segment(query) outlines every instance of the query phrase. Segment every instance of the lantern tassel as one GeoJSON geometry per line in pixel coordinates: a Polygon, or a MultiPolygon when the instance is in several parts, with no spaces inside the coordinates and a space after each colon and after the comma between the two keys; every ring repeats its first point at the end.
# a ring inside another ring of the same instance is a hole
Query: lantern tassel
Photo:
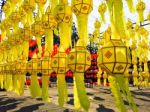
{"type": "Polygon", "coordinates": [[[77,95],[75,95],[79,97],[77,98],[79,101],[82,108],[86,111],[88,111],[90,106],[90,102],[86,94],[86,90],[84,82],[84,75],[81,73],[76,73],[74,74],[76,87],[77,91],[77,95]]]}
{"type": "Polygon", "coordinates": [[[53,45],[54,47],[53,42],[53,31],[52,30],[48,30],[47,32],[46,30],[46,42],[47,46],[46,44],[47,50],[51,53],[53,50],[53,45]]]}
{"type": "Polygon", "coordinates": [[[86,16],[77,16],[78,28],[78,33],[80,37],[79,37],[81,40],[83,44],[82,46],[86,46],[88,43],[88,16],[84,15],[86,16]]]}
{"type": "Polygon", "coordinates": [[[116,105],[118,108],[118,112],[127,112],[127,111],[124,104],[120,91],[120,90],[115,77],[110,75],[109,77],[108,75],[108,79],[110,83],[110,86],[112,93],[113,94],[115,99],[116,105]]]}
{"type": "Polygon", "coordinates": [[[63,74],[57,74],[57,81],[58,95],[58,102],[60,106],[63,106],[66,101],[67,103],[68,98],[67,91],[67,86],[65,80],[65,75],[63,74]]]}
{"type": "Polygon", "coordinates": [[[104,83],[103,85],[106,86],[107,84],[107,73],[104,71],[103,77],[104,83]]]}
{"type": "Polygon", "coordinates": [[[49,76],[47,75],[42,75],[42,99],[47,102],[50,102],[50,100],[48,92],[49,87],[48,84],[49,80],[49,76]]]}
{"type": "Polygon", "coordinates": [[[128,7],[131,13],[134,13],[135,11],[134,7],[133,0],[126,0],[128,7]]]}
{"type": "Polygon", "coordinates": [[[60,23],[60,27],[59,25],[60,31],[60,39],[61,37],[60,42],[62,48],[63,46],[64,50],[67,50],[67,47],[68,49],[71,45],[71,25],[67,23],[60,23]]]}
{"type": "Polygon", "coordinates": [[[30,92],[31,96],[34,97],[40,97],[41,95],[41,90],[38,82],[37,73],[33,72],[32,71],[31,79],[30,92]]]}
{"type": "Polygon", "coordinates": [[[116,79],[119,85],[121,90],[122,90],[123,94],[126,98],[129,103],[130,107],[132,108],[133,112],[138,112],[137,109],[136,105],[133,99],[129,90],[128,83],[126,83],[126,82],[123,75],[116,75],[116,79]]]}
{"type": "Polygon", "coordinates": [[[77,89],[75,78],[74,76],[74,102],[75,108],[78,112],[81,108],[81,105],[79,99],[77,89]]]}

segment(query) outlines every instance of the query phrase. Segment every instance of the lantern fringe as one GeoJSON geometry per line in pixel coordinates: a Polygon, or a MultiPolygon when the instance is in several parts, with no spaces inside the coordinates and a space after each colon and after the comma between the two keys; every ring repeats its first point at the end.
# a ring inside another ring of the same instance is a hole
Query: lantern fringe
{"type": "Polygon", "coordinates": [[[6,88],[5,88],[8,92],[13,90],[13,83],[12,78],[12,74],[8,73],[10,74],[6,74],[6,88]]]}
{"type": "Polygon", "coordinates": [[[100,12],[101,20],[104,22],[102,23],[106,23],[105,16],[105,12],[100,12]]]}
{"type": "Polygon", "coordinates": [[[115,99],[116,105],[118,108],[118,112],[127,112],[127,110],[126,109],[121,95],[119,86],[115,77],[110,75],[108,77],[109,83],[110,81],[110,86],[112,93],[113,94],[115,99]]]}
{"type": "Polygon", "coordinates": [[[148,87],[149,77],[149,71],[148,66],[146,61],[144,64],[144,74],[143,72],[144,76],[144,86],[147,87],[148,87]]]}
{"type": "Polygon", "coordinates": [[[69,101],[68,100],[68,96],[67,87],[65,79],[65,74],[57,74],[57,82],[58,96],[58,100],[59,106],[63,106],[65,102],[69,101]]]}
{"type": "Polygon", "coordinates": [[[88,43],[88,16],[86,15],[82,15],[80,16],[81,15],[77,16],[78,32],[79,36],[79,38],[82,42],[82,46],[86,46],[88,43]]]}
{"type": "Polygon", "coordinates": [[[2,73],[0,75],[0,89],[4,89],[4,83],[3,85],[4,80],[4,77],[2,73]]]}
{"type": "Polygon", "coordinates": [[[104,86],[107,86],[107,74],[104,70],[103,79],[104,77],[104,86]]]}
{"type": "Polygon", "coordinates": [[[18,82],[17,80],[18,84],[17,82],[18,88],[18,95],[23,95],[24,91],[24,87],[25,79],[25,74],[19,74],[18,77],[18,82]]]}
{"type": "Polygon", "coordinates": [[[64,48],[65,50],[71,46],[71,24],[62,22],[62,23],[59,24],[60,36],[61,40],[60,38],[60,46],[64,48]]]}
{"type": "MultiPolygon", "coordinates": [[[[113,11],[114,18],[113,18],[116,31],[117,31],[117,35],[118,33],[120,37],[125,38],[126,36],[126,32],[124,19],[123,6],[122,0],[114,0],[113,3],[113,11]]],[[[111,15],[110,17],[112,18],[113,16],[111,15]]]]}
{"type": "Polygon", "coordinates": [[[42,51],[41,42],[41,37],[37,37],[37,41],[38,49],[39,53],[38,51],[38,58],[42,57],[41,56],[42,51]]]}
{"type": "Polygon", "coordinates": [[[133,85],[137,86],[139,82],[138,83],[138,78],[137,65],[135,64],[132,66],[134,67],[133,71],[132,75],[133,73],[133,85]]]}
{"type": "MultiPolygon", "coordinates": [[[[83,73],[74,73],[75,82],[77,91],[77,95],[75,96],[77,96],[81,106],[85,111],[88,111],[90,106],[90,102],[86,94],[86,90],[84,82],[84,77],[83,73]]],[[[79,106],[79,103],[78,104],[79,106]]]]}
{"type": "Polygon", "coordinates": [[[49,76],[47,75],[48,76],[42,75],[42,95],[41,96],[44,101],[49,102],[50,102],[49,93],[48,95],[49,85],[48,87],[49,83],[48,85],[49,80],[49,76]]]}
{"type": "Polygon", "coordinates": [[[128,84],[127,80],[126,82],[123,75],[116,75],[116,79],[119,85],[121,90],[122,90],[122,92],[128,102],[130,106],[133,111],[134,112],[138,112],[136,105],[133,99],[129,90],[128,84]]]}
{"type": "Polygon", "coordinates": [[[41,95],[41,88],[40,88],[37,76],[37,73],[36,72],[32,72],[31,77],[31,82],[29,90],[30,88],[30,92],[31,96],[35,98],[36,97],[40,97],[41,95]]]}
{"type": "Polygon", "coordinates": [[[73,81],[74,85],[74,104],[75,110],[80,111],[81,110],[81,106],[78,95],[76,83],[75,78],[74,76],[74,83],[73,81]]]}
{"type": "Polygon", "coordinates": [[[135,12],[134,3],[133,5],[133,0],[126,0],[128,7],[131,13],[134,13],[135,12]]]}
{"type": "Polygon", "coordinates": [[[101,85],[101,80],[100,80],[102,72],[101,68],[99,68],[99,70],[97,74],[97,84],[100,85],[101,85]]]}
{"type": "Polygon", "coordinates": [[[139,22],[143,22],[144,20],[144,15],[143,11],[138,11],[138,18],[139,22]]]}

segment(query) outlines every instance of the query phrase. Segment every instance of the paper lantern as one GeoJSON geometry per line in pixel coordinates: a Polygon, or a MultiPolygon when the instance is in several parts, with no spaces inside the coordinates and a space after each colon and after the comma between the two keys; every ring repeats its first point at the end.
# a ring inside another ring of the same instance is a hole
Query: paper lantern
{"type": "Polygon", "coordinates": [[[46,11],[45,15],[42,16],[42,25],[43,29],[49,29],[53,30],[57,27],[57,23],[54,17],[51,12],[50,7],[48,7],[46,11]]]}
{"type": "MultiPolygon", "coordinates": [[[[39,59],[35,57],[34,56],[27,64],[27,69],[29,73],[36,72],[36,73],[41,71],[40,70],[41,65],[39,63],[39,59]]],[[[35,55],[34,53],[33,57],[34,55],[35,55]]]]}
{"type": "Polygon", "coordinates": [[[23,38],[23,41],[27,41],[28,42],[30,40],[31,36],[32,36],[30,27],[28,23],[26,23],[23,29],[20,29],[20,36],[24,37],[23,38]]]}
{"type": "Polygon", "coordinates": [[[57,22],[59,23],[63,22],[68,23],[70,23],[72,18],[72,14],[71,7],[67,5],[62,3],[63,4],[60,4],[55,7],[54,14],[57,22]]]}
{"type": "Polygon", "coordinates": [[[37,37],[41,37],[44,33],[44,29],[42,27],[42,22],[39,17],[38,14],[35,20],[35,21],[31,27],[32,34],[37,37]]]}
{"type": "Polygon", "coordinates": [[[65,74],[68,69],[66,68],[68,68],[67,65],[67,54],[64,52],[62,52],[58,51],[58,52],[51,60],[51,66],[54,71],[58,74],[65,74]]]}
{"type": "Polygon", "coordinates": [[[93,7],[93,1],[91,0],[85,0],[87,1],[83,0],[73,0],[72,3],[72,9],[76,16],[77,15],[84,14],[88,14],[92,11],[93,7]]]}
{"type": "Polygon", "coordinates": [[[42,59],[38,61],[38,67],[39,71],[43,74],[42,75],[50,76],[48,75],[51,74],[52,69],[51,66],[51,62],[49,54],[49,52],[44,53],[47,54],[43,56],[45,57],[42,57],[42,59]]]}
{"type": "Polygon", "coordinates": [[[17,22],[18,24],[21,20],[21,17],[19,11],[15,10],[17,11],[12,12],[10,16],[10,19],[12,23],[16,25],[17,22]]]}
{"type": "Polygon", "coordinates": [[[27,12],[25,13],[32,12],[35,10],[35,4],[34,0],[24,0],[23,4],[22,5],[22,6],[24,10],[25,11],[27,12]]]}
{"type": "Polygon", "coordinates": [[[85,47],[81,46],[76,46],[74,50],[72,50],[68,56],[68,65],[70,69],[74,72],[81,73],[85,72],[90,66],[91,64],[91,56],[89,52],[87,51],[85,47]]]}
{"type": "Polygon", "coordinates": [[[99,53],[98,61],[98,65],[108,73],[111,74],[120,74],[124,75],[123,74],[127,68],[128,64],[132,63],[131,62],[129,52],[129,50],[124,44],[121,40],[115,40],[112,39],[104,45],[101,49],[99,53]]]}

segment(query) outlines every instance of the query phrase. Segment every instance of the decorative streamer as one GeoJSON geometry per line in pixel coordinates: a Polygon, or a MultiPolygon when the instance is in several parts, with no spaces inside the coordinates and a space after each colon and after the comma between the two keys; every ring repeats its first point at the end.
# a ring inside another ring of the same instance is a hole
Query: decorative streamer
{"type": "Polygon", "coordinates": [[[132,96],[131,98],[131,94],[129,90],[128,83],[126,83],[123,75],[118,75],[117,74],[116,79],[119,85],[121,90],[122,90],[123,94],[126,98],[129,103],[130,107],[132,108],[133,112],[138,112],[137,109],[136,104],[134,102],[132,96]]]}
{"type": "Polygon", "coordinates": [[[126,0],[128,7],[131,13],[134,13],[135,12],[134,3],[133,5],[133,0],[126,0]]]}
{"type": "Polygon", "coordinates": [[[31,73],[31,78],[30,91],[32,97],[40,97],[41,95],[41,89],[38,82],[37,73],[37,64],[38,60],[36,55],[35,52],[32,58],[31,62],[28,63],[31,63],[33,68],[31,69],[33,69],[31,73]]]}
{"type": "Polygon", "coordinates": [[[97,84],[100,85],[101,85],[101,80],[100,79],[102,75],[102,71],[100,67],[99,70],[97,74],[97,84]]]}
{"type": "Polygon", "coordinates": [[[107,86],[107,74],[105,70],[103,76],[103,82],[104,80],[103,85],[106,86],[107,86]]]}
{"type": "Polygon", "coordinates": [[[113,94],[116,102],[116,106],[118,107],[118,111],[121,112],[127,112],[127,111],[124,104],[120,91],[118,84],[115,77],[110,75],[109,74],[108,79],[110,83],[110,87],[113,94]]]}

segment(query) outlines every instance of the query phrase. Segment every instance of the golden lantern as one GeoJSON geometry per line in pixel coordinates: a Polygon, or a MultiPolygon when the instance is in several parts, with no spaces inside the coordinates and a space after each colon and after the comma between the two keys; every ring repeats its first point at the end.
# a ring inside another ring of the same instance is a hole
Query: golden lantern
{"type": "Polygon", "coordinates": [[[60,39],[60,45],[58,53],[51,59],[51,64],[52,68],[57,74],[57,79],[58,95],[59,97],[58,102],[60,106],[63,106],[65,102],[67,102],[68,97],[67,92],[67,88],[65,78],[65,74],[67,70],[67,54],[65,52],[71,45],[71,25],[72,15],[71,8],[68,4],[68,0],[60,0],[58,5],[55,7],[54,14],[56,20],[59,25],[60,39]]]}
{"type": "Polygon", "coordinates": [[[76,46],[74,50],[72,50],[68,56],[68,65],[70,69],[74,72],[81,73],[83,73],[90,67],[91,63],[91,58],[90,54],[86,49],[86,47],[80,46],[76,46]]]}
{"type": "Polygon", "coordinates": [[[99,61],[99,66],[103,69],[107,71],[107,73],[112,74],[123,74],[125,72],[127,65],[131,63],[129,52],[129,50],[124,44],[121,40],[116,40],[111,39],[107,44],[102,47],[99,53],[100,54],[98,59],[99,61]]]}
{"type": "Polygon", "coordinates": [[[43,14],[42,21],[42,25],[43,29],[49,29],[54,30],[57,26],[57,22],[52,14],[50,7],[49,5],[46,11],[44,16],[43,14]]]}
{"type": "Polygon", "coordinates": [[[79,38],[81,38],[78,41],[77,46],[73,49],[69,55],[69,58],[73,54],[77,54],[73,57],[75,58],[73,62],[73,63],[69,60],[68,64],[72,64],[72,69],[74,72],[74,80],[75,78],[74,85],[74,101],[75,107],[78,111],[81,107],[85,110],[88,111],[89,107],[90,107],[90,103],[88,97],[87,98],[85,89],[84,80],[84,76],[83,74],[85,70],[89,67],[90,63],[91,60],[90,55],[86,49],[86,48],[88,41],[88,14],[92,11],[93,7],[93,0],[73,0],[71,4],[72,4],[72,10],[76,16],[77,17],[78,29],[79,38]]]}
{"type": "Polygon", "coordinates": [[[52,70],[51,65],[50,54],[47,50],[44,54],[44,55],[41,60],[39,60],[38,64],[38,68],[42,74],[42,95],[41,96],[44,101],[49,102],[50,102],[49,93],[48,95],[49,85],[48,87],[49,79],[49,75],[51,74],[52,70]]]}
{"type": "Polygon", "coordinates": [[[30,92],[33,97],[40,97],[41,95],[41,91],[38,81],[37,74],[40,70],[38,69],[42,66],[38,63],[39,60],[36,55],[37,54],[34,54],[31,60],[28,62],[27,67],[28,73],[29,71],[31,75],[31,79],[30,92]]]}
{"type": "Polygon", "coordinates": [[[39,51],[38,55],[39,53],[38,57],[41,57],[41,51],[42,53],[41,44],[41,38],[44,33],[44,29],[42,27],[42,20],[41,22],[40,18],[38,14],[37,16],[34,23],[32,24],[31,29],[32,35],[34,35],[36,37],[39,51]]]}
{"type": "Polygon", "coordinates": [[[44,57],[42,57],[41,61],[40,59],[41,66],[44,66],[42,67],[41,68],[41,73],[43,74],[42,77],[42,81],[45,83],[42,83],[42,97],[44,101],[48,101],[48,102],[50,101],[48,91],[49,73],[50,74],[51,74],[50,72],[52,71],[50,67],[51,62],[50,57],[50,53],[52,53],[53,49],[53,30],[57,27],[57,23],[54,17],[51,12],[50,6],[49,5],[45,13],[42,17],[42,26],[45,31],[46,39],[45,37],[46,41],[45,49],[44,53],[44,57]],[[44,62],[45,63],[48,63],[48,66],[47,65],[47,64],[46,64],[47,70],[45,70],[44,62]],[[44,72],[47,71],[47,74],[44,72]]]}

